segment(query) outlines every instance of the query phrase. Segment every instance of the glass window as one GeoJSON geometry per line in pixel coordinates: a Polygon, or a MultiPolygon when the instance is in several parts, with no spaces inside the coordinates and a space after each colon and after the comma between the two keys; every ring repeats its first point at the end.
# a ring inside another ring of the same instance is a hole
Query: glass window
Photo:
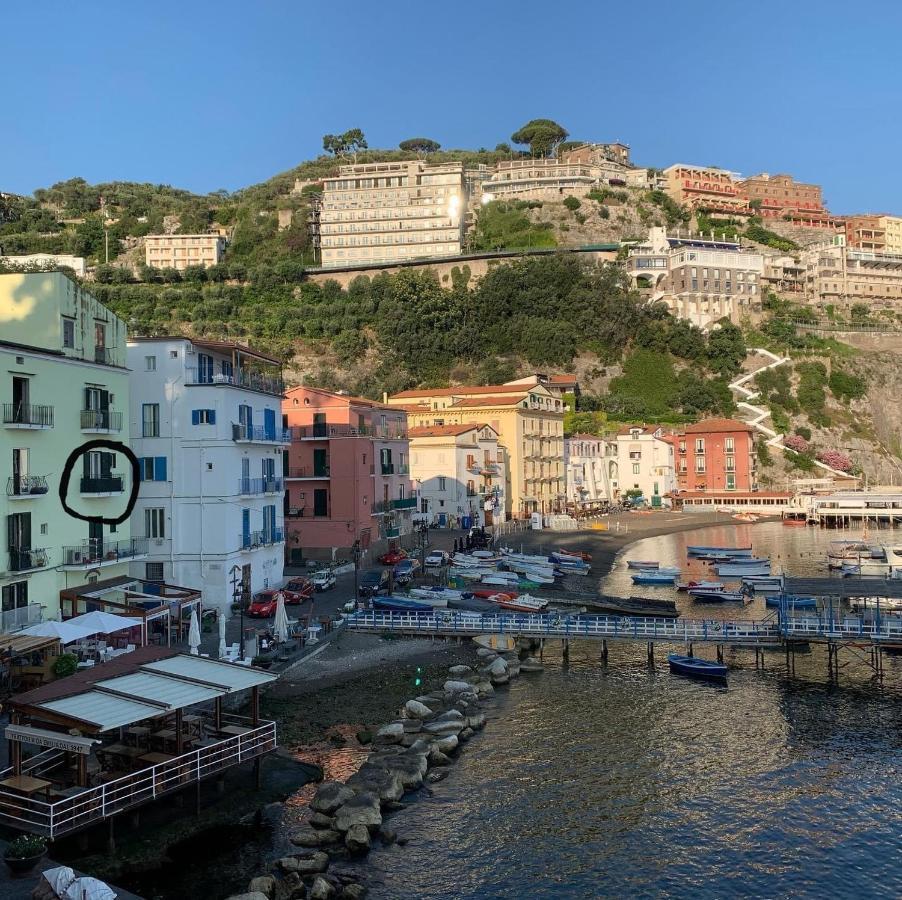
{"type": "Polygon", "coordinates": [[[159,404],[155,403],[143,404],[142,409],[142,437],[159,437],[160,431],[159,404]]]}
{"type": "Polygon", "coordinates": [[[156,371],[156,357],[151,355],[152,356],[145,356],[145,371],[156,371]]]}
{"type": "Polygon", "coordinates": [[[63,347],[68,348],[74,348],[75,338],[75,322],[71,319],[63,319],[62,328],[63,326],[63,347]]]}
{"type": "Polygon", "coordinates": [[[164,508],[145,508],[145,527],[146,537],[151,538],[160,539],[165,537],[165,512],[164,508]]]}

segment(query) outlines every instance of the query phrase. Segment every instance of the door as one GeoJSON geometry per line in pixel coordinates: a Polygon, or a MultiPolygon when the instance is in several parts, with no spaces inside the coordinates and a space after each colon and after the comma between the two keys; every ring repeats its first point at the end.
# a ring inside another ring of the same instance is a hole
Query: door
{"type": "Polygon", "coordinates": [[[198,354],[198,383],[212,383],[213,379],[213,375],[214,361],[212,357],[206,354],[198,354]]]}
{"type": "Polygon", "coordinates": [[[241,494],[247,494],[250,492],[250,463],[249,458],[243,457],[241,460],[241,494]]]}
{"type": "Polygon", "coordinates": [[[328,491],[325,489],[314,489],[314,516],[319,516],[324,517],[328,515],[328,491]]]}
{"type": "Polygon", "coordinates": [[[242,510],[242,546],[246,548],[250,546],[250,510],[246,508],[242,510]]]}
{"type": "Polygon", "coordinates": [[[85,390],[85,410],[92,414],[86,418],[85,427],[100,428],[108,429],[110,420],[109,413],[109,391],[98,388],[88,386],[85,390]]]}
{"type": "Polygon", "coordinates": [[[19,513],[8,516],[8,547],[10,558],[10,568],[14,571],[19,571],[31,567],[31,513],[19,513]]]}
{"type": "Polygon", "coordinates": [[[102,558],[103,552],[103,524],[100,522],[88,522],[88,529],[89,532],[88,539],[90,558],[94,560],[102,558]]]}
{"type": "Polygon", "coordinates": [[[28,448],[14,448],[12,452],[13,454],[12,478],[13,488],[13,495],[17,496],[28,492],[27,480],[28,470],[28,456],[29,452],[28,448]]]}
{"type": "Polygon", "coordinates": [[[263,487],[264,491],[268,491],[275,490],[275,459],[267,457],[262,460],[262,469],[263,487]]]}
{"type": "Polygon", "coordinates": [[[30,421],[29,416],[29,379],[13,375],[12,390],[13,422],[24,423],[30,421]]]}
{"type": "Polygon", "coordinates": [[[314,476],[321,477],[329,474],[328,459],[328,453],[326,449],[313,449],[313,456],[314,476]]]}
{"type": "Polygon", "coordinates": [[[324,437],[328,436],[328,431],[326,419],[326,414],[321,412],[313,413],[313,429],[312,433],[314,437],[324,437]]]}
{"type": "Polygon", "coordinates": [[[245,437],[250,439],[253,435],[253,411],[251,406],[244,404],[239,406],[239,422],[241,426],[245,437]]]}
{"type": "Polygon", "coordinates": [[[264,432],[266,440],[275,441],[276,435],[276,415],[274,410],[266,408],[268,409],[264,409],[264,432]]]}

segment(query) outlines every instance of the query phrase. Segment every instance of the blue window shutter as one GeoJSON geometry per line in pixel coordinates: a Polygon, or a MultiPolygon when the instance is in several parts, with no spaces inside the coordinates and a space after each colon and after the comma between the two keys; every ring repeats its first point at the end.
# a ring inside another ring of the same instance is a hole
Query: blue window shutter
{"type": "Polygon", "coordinates": [[[146,461],[147,458],[139,458],[139,481],[143,481],[145,480],[144,476],[146,461]]]}
{"type": "Polygon", "coordinates": [[[200,410],[192,410],[192,425],[198,425],[200,417],[200,410]]]}
{"type": "Polygon", "coordinates": [[[214,408],[208,411],[209,424],[215,424],[216,420],[216,413],[214,408]]]}
{"type": "Polygon", "coordinates": [[[166,457],[156,457],[154,460],[154,481],[167,481],[167,461],[166,457]]]}

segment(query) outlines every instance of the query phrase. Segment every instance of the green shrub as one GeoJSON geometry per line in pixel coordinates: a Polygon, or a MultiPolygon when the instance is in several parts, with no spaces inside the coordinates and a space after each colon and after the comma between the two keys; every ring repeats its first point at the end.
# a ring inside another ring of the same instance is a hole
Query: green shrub
{"type": "Polygon", "coordinates": [[[46,840],[42,837],[35,835],[27,835],[23,834],[18,836],[9,843],[4,852],[5,858],[14,860],[27,859],[40,855],[46,852],[47,846],[46,840]]]}
{"type": "Polygon", "coordinates": [[[756,456],[758,461],[761,466],[769,466],[772,462],[772,458],[767,445],[763,440],[761,440],[756,443],[756,456]]]}
{"type": "Polygon", "coordinates": [[[67,653],[63,653],[57,657],[53,664],[52,669],[55,676],[59,678],[67,677],[75,673],[77,669],[78,658],[75,654],[67,653]]]}
{"type": "Polygon", "coordinates": [[[596,211],[599,217],[603,219],[609,219],[610,213],[606,206],[599,206],[596,211]]]}
{"type": "Polygon", "coordinates": [[[834,366],[829,377],[828,384],[830,390],[837,399],[844,400],[860,399],[865,396],[867,389],[867,383],[861,378],[834,366]]]}
{"type": "Polygon", "coordinates": [[[581,201],[574,196],[570,195],[565,198],[563,202],[564,206],[568,208],[572,212],[574,212],[581,207],[581,201]]]}
{"type": "Polygon", "coordinates": [[[804,426],[800,426],[795,429],[795,434],[803,438],[804,440],[809,441],[811,440],[812,434],[810,429],[804,426]]]}

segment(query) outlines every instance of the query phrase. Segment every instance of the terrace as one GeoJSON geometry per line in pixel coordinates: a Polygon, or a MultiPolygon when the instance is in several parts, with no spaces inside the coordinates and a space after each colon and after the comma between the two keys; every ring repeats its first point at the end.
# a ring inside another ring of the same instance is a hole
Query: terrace
{"type": "Polygon", "coordinates": [[[197,355],[198,365],[186,367],[185,385],[207,385],[223,387],[234,387],[281,397],[284,393],[284,383],[279,360],[233,342],[203,341],[192,341],[193,348],[202,352],[197,355]]]}
{"type": "Polygon", "coordinates": [[[11,723],[4,732],[10,747],[10,767],[0,772],[0,821],[11,827],[57,839],[189,787],[250,760],[259,765],[261,756],[276,750],[276,724],[259,718],[259,688],[278,677],[258,669],[148,646],[112,661],[102,668],[88,670],[18,696],[11,704],[11,723]],[[224,714],[223,698],[247,691],[251,692],[249,717],[224,714]],[[35,755],[26,756],[25,747],[37,748],[35,755]]]}

